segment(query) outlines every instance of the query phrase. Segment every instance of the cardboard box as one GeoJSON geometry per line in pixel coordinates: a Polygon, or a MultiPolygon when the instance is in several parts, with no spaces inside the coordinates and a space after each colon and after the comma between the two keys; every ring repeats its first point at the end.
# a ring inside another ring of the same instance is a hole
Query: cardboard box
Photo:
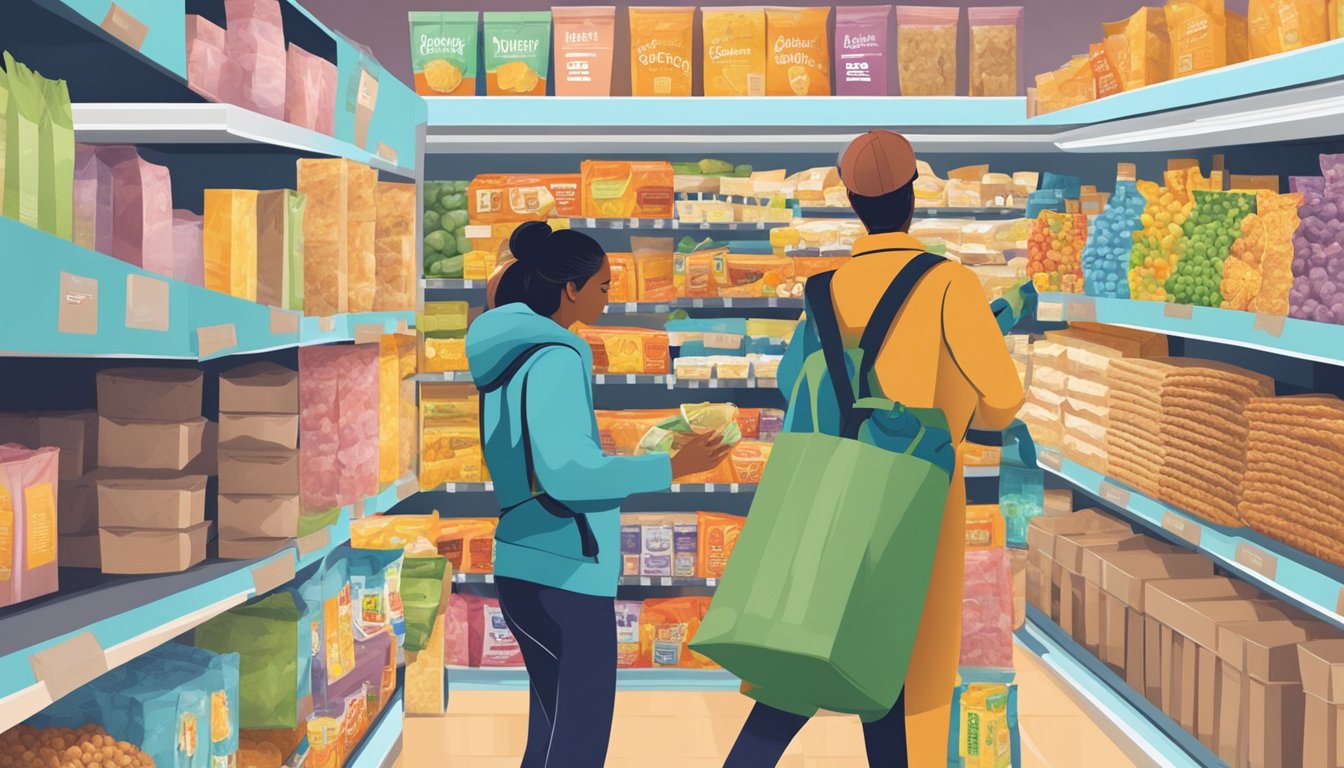
{"type": "Polygon", "coordinates": [[[218,542],[218,558],[229,560],[258,559],[268,557],[278,552],[293,543],[293,538],[246,538],[232,539],[221,536],[218,542]]]}
{"type": "Polygon", "coordinates": [[[1344,637],[1309,641],[1298,646],[1299,666],[1305,692],[1333,704],[1344,704],[1344,637]]]}
{"type": "Polygon", "coordinates": [[[105,477],[97,480],[99,528],[165,529],[184,530],[204,522],[207,477],[198,475],[186,475],[179,477],[162,478],[125,476],[105,477]]]}
{"type": "Polygon", "coordinates": [[[1309,693],[1304,695],[1304,728],[1302,765],[1306,768],[1344,768],[1344,754],[1341,749],[1344,744],[1340,739],[1340,734],[1344,729],[1344,705],[1333,704],[1309,693]]]}
{"type": "Polygon", "coordinates": [[[100,535],[96,529],[92,534],[75,534],[58,536],[58,563],[61,568],[88,568],[97,569],[101,567],[100,548],[100,535]]]}
{"type": "Polygon", "coordinates": [[[188,529],[176,531],[100,528],[100,554],[103,572],[111,574],[152,574],[181,572],[203,561],[206,556],[206,546],[211,523],[205,522],[188,529]]]}
{"type": "Polygon", "coordinates": [[[98,460],[101,467],[181,471],[201,454],[207,421],[199,416],[195,419],[179,422],[157,421],[126,421],[103,417],[99,419],[98,460]]]}
{"type": "Polygon", "coordinates": [[[237,495],[220,493],[218,502],[219,539],[280,538],[295,538],[298,533],[298,525],[302,507],[299,494],[283,495],[237,495]]]}
{"type": "Polygon", "coordinates": [[[1146,614],[1144,602],[1144,586],[1146,582],[1161,579],[1212,576],[1212,563],[1203,555],[1139,550],[1120,550],[1095,553],[1100,561],[1104,632],[1101,645],[1101,660],[1126,677],[1137,690],[1142,689],[1144,630],[1140,619],[1146,614]]]}
{"type": "Polygon", "coordinates": [[[1296,695],[1298,703],[1275,707],[1277,691],[1262,688],[1269,684],[1301,684],[1297,646],[1327,630],[1320,622],[1273,621],[1266,622],[1224,624],[1218,630],[1218,705],[1212,750],[1231,765],[1299,765],[1302,758],[1301,694],[1296,695]],[[1256,696],[1261,711],[1280,726],[1278,732],[1268,732],[1266,719],[1251,720],[1252,684],[1263,686],[1256,696]]]}
{"type": "Polygon", "coordinates": [[[0,443],[13,442],[30,448],[55,447],[59,449],[59,476],[61,480],[75,480],[92,471],[97,465],[97,412],[90,410],[85,411],[10,413],[0,414],[0,443]]]}
{"type": "Polygon", "coordinates": [[[1025,586],[1027,602],[1048,615],[1049,609],[1048,599],[1042,599],[1049,585],[1043,585],[1043,576],[1039,558],[1033,552],[1029,551],[1026,563],[1025,586]]]}
{"type": "Polygon", "coordinates": [[[1101,579],[1101,564],[1100,553],[1105,552],[1143,550],[1148,551],[1175,551],[1162,542],[1145,536],[1124,532],[1106,532],[1106,533],[1059,537],[1056,542],[1056,549],[1063,550],[1061,554],[1077,563],[1083,579],[1082,610],[1082,631],[1079,642],[1093,654],[1098,656],[1104,633],[1105,613],[1100,585],[1101,579]],[[1082,544],[1075,559],[1072,553],[1077,544],[1082,544]]]}
{"type": "Polygon", "coordinates": [[[96,483],[92,476],[86,476],[73,480],[60,480],[58,487],[57,502],[58,506],[57,521],[58,535],[92,535],[96,537],[98,525],[98,503],[96,483]]]}
{"type": "Polygon", "coordinates": [[[221,413],[250,413],[295,414],[299,413],[298,375],[296,371],[271,363],[261,362],[243,366],[219,375],[219,409],[221,413]]]}
{"type": "Polygon", "coordinates": [[[1163,699],[1164,679],[1162,669],[1162,626],[1150,616],[1144,616],[1144,684],[1143,693],[1146,699],[1159,709],[1163,709],[1163,699]]]}
{"type": "Polygon", "coordinates": [[[1304,739],[1304,702],[1303,688],[1300,683],[1266,683],[1248,678],[1248,765],[1252,768],[1294,768],[1303,765],[1304,739]]]}
{"type": "Polygon", "coordinates": [[[296,449],[298,445],[298,431],[299,427],[297,414],[246,414],[221,412],[218,425],[219,444],[228,443],[239,438],[249,438],[271,446],[290,449],[296,449]]]}
{"type": "MultiPolygon", "coordinates": [[[[185,368],[134,367],[102,370],[96,376],[98,411],[100,417],[122,421],[150,421],[185,422],[199,418],[202,414],[203,372],[197,369],[185,368]]],[[[100,448],[100,465],[106,465],[102,461],[100,448]]]]}
{"type": "Polygon", "coordinates": [[[1113,530],[1129,531],[1130,527],[1115,519],[1094,510],[1081,510],[1063,517],[1047,517],[1039,516],[1032,519],[1027,530],[1027,543],[1029,549],[1040,549],[1047,557],[1054,558],[1054,544],[1056,536],[1113,530]]]}
{"type": "Polygon", "coordinates": [[[274,447],[249,438],[243,438],[221,444],[219,451],[219,490],[221,494],[291,496],[299,493],[299,467],[297,450],[274,447]]]}
{"type": "Polygon", "coordinates": [[[1344,768],[1344,741],[1339,737],[1344,730],[1344,637],[1306,641],[1298,646],[1299,667],[1305,695],[1305,712],[1303,764],[1306,768],[1344,768]]]}

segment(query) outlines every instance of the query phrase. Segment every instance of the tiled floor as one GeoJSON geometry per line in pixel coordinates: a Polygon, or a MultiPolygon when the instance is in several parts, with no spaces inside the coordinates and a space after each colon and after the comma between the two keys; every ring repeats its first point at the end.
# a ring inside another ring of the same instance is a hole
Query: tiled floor
{"type": "MultiPolygon", "coordinates": [[[[630,691],[619,693],[608,763],[609,768],[720,768],[751,703],[736,693],[681,693],[630,691]]],[[[449,714],[442,718],[407,718],[400,768],[516,768],[526,736],[526,695],[522,692],[457,692],[452,695],[449,714]]],[[[1135,765],[1098,724],[1093,722],[1038,661],[1019,650],[1017,662],[1024,768],[1122,768],[1135,765]]],[[[833,715],[815,718],[792,745],[781,768],[864,768],[862,737],[857,718],[833,715]]]]}

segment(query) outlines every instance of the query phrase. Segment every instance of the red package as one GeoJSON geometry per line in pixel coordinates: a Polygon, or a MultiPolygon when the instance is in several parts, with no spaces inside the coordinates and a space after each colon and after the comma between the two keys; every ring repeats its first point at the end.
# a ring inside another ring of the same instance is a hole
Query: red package
{"type": "Polygon", "coordinates": [[[1011,562],[1007,551],[1004,547],[986,550],[973,550],[965,552],[965,562],[960,665],[964,667],[997,668],[1011,668],[1013,664],[1013,604],[1011,562]]]}
{"type": "Polygon", "coordinates": [[[445,650],[444,660],[445,666],[456,666],[465,667],[470,665],[469,622],[469,603],[468,596],[454,593],[449,599],[443,616],[445,650]]]}
{"type": "Polygon", "coordinates": [[[334,112],[334,93],[328,94],[324,83],[330,70],[334,80],[336,68],[334,64],[291,43],[287,50],[287,79],[285,103],[285,120],[289,123],[319,132],[323,123],[322,112],[334,112]],[[325,100],[329,94],[332,100],[325,100]]]}
{"type": "Polygon", "coordinates": [[[300,433],[299,443],[300,489],[302,503],[305,508],[322,510],[336,507],[340,481],[339,452],[339,399],[338,371],[332,358],[341,351],[341,347],[304,347],[299,350],[299,375],[300,433]]]}
{"type": "Polygon", "coordinates": [[[463,599],[468,601],[469,641],[469,664],[474,667],[517,667],[523,665],[523,658],[517,642],[505,622],[497,599],[463,594],[463,599]]]}
{"type": "Polygon", "coordinates": [[[186,18],[187,40],[187,80],[190,88],[210,100],[222,103],[235,103],[241,101],[243,78],[240,65],[229,56],[227,37],[225,30],[199,15],[188,14],[186,18]]]}
{"type": "Polygon", "coordinates": [[[171,278],[173,269],[172,238],[172,204],[171,183],[168,168],[146,162],[133,147],[100,147],[97,155],[112,168],[113,235],[111,255],[120,260],[171,278]]]}
{"type": "Polygon", "coordinates": [[[33,450],[14,443],[0,445],[0,516],[9,513],[7,530],[0,527],[0,546],[0,561],[0,608],[56,591],[58,587],[57,552],[57,523],[58,449],[49,447],[33,450]]]}
{"type": "Polygon", "coordinates": [[[241,105],[255,112],[278,119],[284,119],[287,69],[285,40],[279,0],[225,0],[227,49],[242,71],[241,105]]]}

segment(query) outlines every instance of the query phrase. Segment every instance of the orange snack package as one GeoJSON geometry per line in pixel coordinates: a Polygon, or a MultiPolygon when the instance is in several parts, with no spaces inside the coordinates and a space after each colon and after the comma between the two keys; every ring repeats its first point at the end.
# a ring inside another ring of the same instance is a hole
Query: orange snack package
{"type": "Polygon", "coordinates": [[[448,559],[455,573],[493,573],[494,535],[498,518],[443,518],[433,527],[431,535],[440,555],[448,559]]]}
{"type": "Polygon", "coordinates": [[[1228,20],[1224,0],[1169,0],[1165,7],[1166,17],[1171,39],[1172,53],[1172,78],[1197,74],[1226,66],[1229,62],[1228,43],[1229,39],[1228,20]]]}
{"type": "Polygon", "coordinates": [[[828,34],[829,7],[799,8],[772,7],[767,10],[767,30],[766,37],[769,53],[766,78],[766,94],[772,96],[823,96],[831,94],[829,45],[828,34]]]}
{"type": "Polygon", "coordinates": [[[1344,0],[1330,0],[1328,7],[1328,19],[1330,39],[1339,39],[1344,36],[1344,0]]]}
{"type": "Polygon", "coordinates": [[[535,175],[515,174],[486,174],[475,177],[468,187],[468,211],[471,222],[480,224],[511,223],[533,220],[544,220],[550,216],[571,217],[582,215],[580,177],[576,174],[535,175]]]}
{"type": "Polygon", "coordinates": [[[744,440],[732,449],[731,460],[736,481],[743,484],[756,484],[760,482],[771,451],[772,443],[748,440],[744,440]]]}
{"type": "Polygon", "coordinates": [[[617,668],[635,668],[648,665],[642,663],[641,645],[641,617],[643,605],[642,601],[616,600],[615,605],[618,649],[617,668]]]}
{"type": "Polygon", "coordinates": [[[1036,105],[1038,114],[1043,114],[1092,101],[1096,98],[1095,80],[1092,74],[1090,56],[1081,55],[1073,58],[1063,67],[1053,72],[1045,73],[1036,77],[1036,105]]]}
{"type": "Polygon", "coordinates": [[[631,52],[631,83],[633,96],[677,96],[684,97],[692,95],[692,63],[694,56],[694,45],[693,41],[695,8],[647,7],[632,7],[628,10],[631,52]]]}
{"type": "Polygon", "coordinates": [[[705,96],[747,96],[756,97],[766,95],[766,17],[764,9],[757,7],[703,8],[702,15],[704,49],[703,90],[705,96]]]}
{"type": "Polygon", "coordinates": [[[1145,7],[1126,20],[1104,24],[1103,29],[1107,38],[1108,50],[1112,50],[1112,62],[1119,71],[1121,82],[1126,91],[1166,81],[1171,75],[1171,47],[1165,14],[1161,8],[1145,7]],[[1110,48],[1111,40],[1118,36],[1125,42],[1119,53],[1110,48]]]}
{"type": "Polygon", "coordinates": [[[719,578],[723,576],[724,570],[745,522],[745,518],[741,516],[703,511],[697,513],[698,556],[697,575],[703,578],[719,578]]]}
{"type": "Polygon", "coordinates": [[[1003,548],[1006,544],[1006,524],[998,505],[967,505],[965,516],[965,543],[967,551],[1003,548]]]}
{"type": "Polygon", "coordinates": [[[795,259],[787,257],[734,254],[730,253],[724,258],[724,273],[718,278],[719,294],[725,297],[780,297],[780,289],[784,288],[785,296],[791,295],[791,284],[795,276],[795,259]]]}
{"type": "Polygon", "coordinates": [[[678,415],[679,411],[675,409],[636,410],[596,411],[600,442],[604,452],[610,455],[634,455],[641,439],[650,428],[678,415]]]}
{"type": "Polygon", "coordinates": [[[640,237],[631,237],[631,244],[635,268],[637,302],[656,302],[671,301],[677,299],[677,288],[674,281],[674,246],[671,238],[640,237]]]}
{"type": "Polygon", "coordinates": [[[678,597],[663,599],[651,599],[644,602],[640,618],[641,638],[640,666],[656,668],[713,668],[717,666],[707,658],[689,649],[688,645],[698,629],[710,601],[709,597],[678,597]]]}
{"type": "Polygon", "coordinates": [[[636,267],[633,253],[608,253],[608,259],[611,271],[611,284],[609,289],[608,298],[608,303],[626,303],[638,301],[638,294],[636,285],[636,267]]]}
{"type": "Polygon", "coordinates": [[[581,165],[581,178],[582,216],[599,218],[671,218],[674,210],[674,175],[670,163],[663,161],[631,161],[585,160],[581,165]]]}
{"type": "Polygon", "coordinates": [[[573,7],[557,6],[552,9],[554,27],[556,72],[554,78],[556,96],[610,96],[614,54],[615,6],[583,6],[573,7]]]}
{"type": "Polygon", "coordinates": [[[1249,58],[1258,58],[1294,50],[1327,41],[1330,36],[1326,5],[1317,0],[1250,0],[1248,12],[1249,58]]]}
{"type": "Polygon", "coordinates": [[[703,472],[690,474],[674,478],[674,482],[681,484],[693,485],[704,484],[730,484],[738,482],[734,469],[732,457],[730,456],[715,467],[703,472]]]}
{"type": "Polygon", "coordinates": [[[754,440],[758,439],[760,435],[761,409],[757,408],[739,408],[737,412],[736,422],[744,440],[754,440]]]}
{"type": "Polygon", "coordinates": [[[1116,67],[1104,43],[1094,43],[1090,46],[1089,65],[1093,76],[1096,98],[1103,98],[1121,92],[1123,88],[1123,83],[1116,67]]]}
{"type": "Polygon", "coordinates": [[[666,332],[638,328],[602,327],[577,327],[576,332],[592,348],[594,372],[606,374],[666,374],[670,372],[670,361],[668,339],[666,332]]]}
{"type": "Polygon", "coordinates": [[[1229,10],[1225,12],[1227,23],[1227,39],[1228,65],[1244,62],[1249,59],[1249,28],[1248,17],[1229,10]]]}

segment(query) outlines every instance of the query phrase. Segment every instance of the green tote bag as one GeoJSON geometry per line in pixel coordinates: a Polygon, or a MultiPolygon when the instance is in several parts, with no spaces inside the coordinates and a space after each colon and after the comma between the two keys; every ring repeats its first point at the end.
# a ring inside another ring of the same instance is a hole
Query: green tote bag
{"type": "Polygon", "coordinates": [[[892,708],[902,688],[921,614],[954,463],[947,425],[941,411],[913,410],[873,395],[873,365],[895,317],[920,278],[943,259],[926,254],[916,258],[897,276],[878,305],[857,350],[845,351],[830,296],[831,273],[815,276],[807,284],[808,313],[822,346],[807,358],[792,395],[784,433],[778,437],[743,530],[705,618],[691,646],[749,684],[748,695],[777,709],[810,716],[819,709],[878,717],[892,708]]]}

